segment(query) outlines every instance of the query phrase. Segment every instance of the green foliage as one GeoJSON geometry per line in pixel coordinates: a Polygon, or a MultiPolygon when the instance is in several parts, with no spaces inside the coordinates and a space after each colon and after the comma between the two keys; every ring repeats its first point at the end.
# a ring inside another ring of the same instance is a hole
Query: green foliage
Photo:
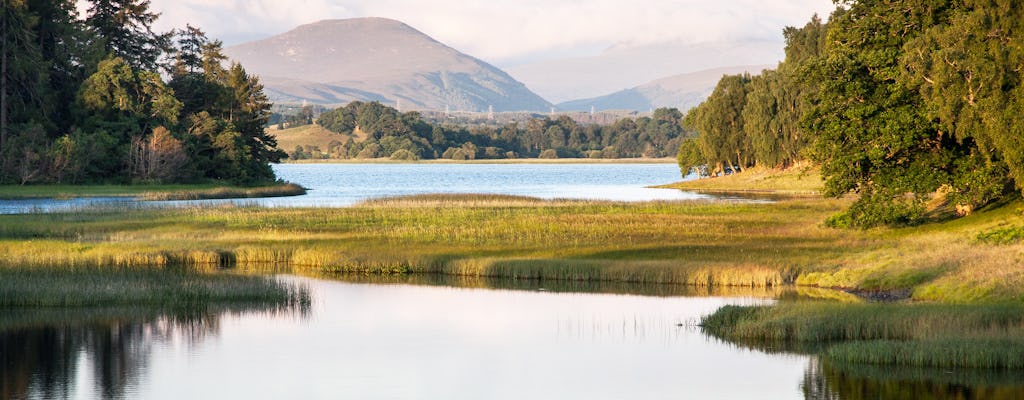
{"type": "Polygon", "coordinates": [[[1009,227],[993,229],[979,233],[976,237],[978,241],[991,244],[1007,245],[1017,243],[1024,239],[1024,227],[1009,227]]]}
{"type": "Polygon", "coordinates": [[[0,183],[127,182],[134,180],[190,181],[214,178],[245,184],[275,180],[268,163],[279,161],[285,154],[276,149],[275,139],[263,131],[269,115],[269,104],[258,80],[236,64],[227,69],[220,65],[225,60],[218,41],[209,42],[201,31],[189,25],[179,36],[180,51],[170,48],[171,35],[154,33],[151,27],[158,15],[149,11],[149,2],[136,0],[92,0],[85,22],[77,19],[75,3],[67,0],[45,2],[12,0],[3,7],[0,110],[0,183]],[[161,72],[168,72],[173,80],[165,84],[161,72]],[[172,60],[172,66],[157,65],[161,59],[172,60]]]}

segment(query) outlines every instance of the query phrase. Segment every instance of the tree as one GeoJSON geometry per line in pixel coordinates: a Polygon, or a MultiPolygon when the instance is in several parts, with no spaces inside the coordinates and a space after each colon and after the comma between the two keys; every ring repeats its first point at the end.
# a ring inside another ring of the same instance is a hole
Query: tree
{"type": "Polygon", "coordinates": [[[963,155],[950,169],[953,176],[949,184],[951,200],[962,208],[978,207],[1001,195],[1005,187],[1012,182],[1020,189],[1024,189],[1024,118],[1021,113],[1024,108],[1024,86],[1021,82],[1024,74],[1019,66],[1024,65],[1024,49],[1021,44],[1021,36],[1024,32],[1024,11],[1018,1],[1000,0],[968,0],[960,2],[947,23],[937,24],[906,44],[900,62],[905,67],[899,80],[902,84],[919,89],[926,115],[939,123],[939,134],[955,137],[963,155]]]}
{"type": "Polygon", "coordinates": [[[688,112],[685,123],[688,127],[698,132],[697,141],[704,159],[711,169],[711,175],[719,175],[729,170],[748,167],[752,159],[743,126],[742,112],[746,102],[747,89],[751,78],[748,74],[723,76],[712,93],[706,101],[688,112]]]}
{"type": "Polygon", "coordinates": [[[155,33],[151,27],[160,15],[149,11],[150,0],[92,0],[86,22],[103,42],[103,46],[109,54],[126,60],[133,68],[148,71],[156,71],[161,55],[170,51],[171,47],[172,33],[155,33]]]}
{"type": "Polygon", "coordinates": [[[903,46],[928,29],[944,20],[950,10],[950,3],[943,0],[914,0],[889,2],[851,1],[832,15],[829,25],[825,54],[814,67],[816,81],[820,82],[820,97],[810,116],[811,125],[816,132],[815,155],[821,164],[826,195],[839,196],[853,191],[861,195],[848,211],[849,221],[858,226],[913,222],[922,217],[927,196],[949,180],[947,169],[951,161],[963,155],[960,143],[940,131],[924,110],[917,88],[900,81],[901,69],[899,58],[903,46]]]}

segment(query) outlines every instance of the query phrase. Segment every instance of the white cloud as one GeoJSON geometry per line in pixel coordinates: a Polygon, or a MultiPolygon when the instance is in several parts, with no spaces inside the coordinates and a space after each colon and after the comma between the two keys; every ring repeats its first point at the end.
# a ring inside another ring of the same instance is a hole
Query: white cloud
{"type": "Polygon", "coordinates": [[[830,0],[718,0],[647,0],[639,2],[616,0],[499,0],[482,1],[444,0],[423,1],[402,0],[152,0],[152,8],[163,14],[158,27],[164,30],[190,23],[204,29],[209,36],[222,39],[228,44],[265,37],[288,30],[298,25],[324,19],[372,16],[392,18],[405,22],[447,44],[480,58],[500,64],[558,53],[576,53],[617,45],[638,45],[672,40],[696,43],[727,39],[738,40],[781,40],[781,29],[788,25],[802,25],[814,13],[826,15],[834,8],[830,0]]]}

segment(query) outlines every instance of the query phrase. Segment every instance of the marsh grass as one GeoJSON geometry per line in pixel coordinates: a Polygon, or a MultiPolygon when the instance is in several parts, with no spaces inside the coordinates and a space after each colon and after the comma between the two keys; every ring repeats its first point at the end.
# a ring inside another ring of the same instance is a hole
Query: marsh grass
{"type": "Polygon", "coordinates": [[[188,265],[200,269],[290,267],[309,272],[404,274],[424,273],[554,280],[607,281],[767,287],[790,284],[872,293],[900,290],[915,299],[954,303],[1016,302],[1024,300],[1024,276],[1017,267],[1024,261],[1024,244],[992,245],[976,241],[977,233],[1008,224],[1024,224],[1016,202],[994,210],[983,210],[967,218],[919,227],[855,231],[826,228],[821,222],[848,204],[848,200],[794,199],[765,204],[742,202],[667,202],[623,203],[600,201],[547,200],[503,195],[425,195],[369,201],[347,208],[314,209],[229,206],[154,209],[125,207],[59,213],[0,216],[0,265],[54,265],[67,267],[114,265],[188,265]]]}
{"type": "Polygon", "coordinates": [[[217,199],[242,198],[261,198],[295,196],[306,194],[307,189],[294,183],[283,183],[269,186],[245,187],[218,187],[206,189],[167,191],[151,191],[142,193],[138,198],[147,201],[186,200],[217,199]]]}
{"type": "Polygon", "coordinates": [[[829,343],[823,353],[828,359],[844,362],[931,367],[997,368],[1024,368],[1024,305],[995,305],[883,304],[799,303],[783,302],[772,306],[726,306],[703,318],[701,324],[705,331],[717,337],[750,345],[771,346],[776,343],[829,343]]]}
{"type": "Polygon", "coordinates": [[[84,197],[138,197],[148,200],[189,200],[200,199],[290,196],[304,194],[306,189],[291,183],[281,183],[262,186],[242,187],[213,183],[205,184],[164,184],[104,185],[0,185],[0,199],[56,198],[61,199],[84,197]]]}
{"type": "Polygon", "coordinates": [[[309,295],[304,289],[285,284],[264,276],[250,276],[222,273],[204,273],[183,269],[148,267],[150,268],[109,266],[104,268],[84,267],[69,268],[65,267],[0,268],[0,308],[65,307],[102,307],[117,306],[150,307],[161,309],[190,309],[206,307],[218,303],[248,303],[268,305],[290,305],[309,304],[309,295]]]}

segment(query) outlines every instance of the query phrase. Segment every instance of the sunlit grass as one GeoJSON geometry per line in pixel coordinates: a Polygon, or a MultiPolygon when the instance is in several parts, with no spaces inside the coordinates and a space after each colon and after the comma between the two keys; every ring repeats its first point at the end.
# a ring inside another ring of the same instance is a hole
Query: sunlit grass
{"type": "Polygon", "coordinates": [[[832,343],[823,353],[835,361],[893,365],[907,365],[928,367],[1024,368],[1024,305],[970,305],[910,304],[856,304],[805,302],[782,302],[773,306],[726,306],[703,318],[701,324],[707,332],[725,339],[765,346],[775,343],[802,342],[832,343]]]}
{"type": "Polygon", "coordinates": [[[247,276],[223,273],[205,273],[182,269],[147,267],[83,267],[69,268],[60,266],[27,268],[8,267],[0,268],[0,309],[48,307],[100,307],[123,306],[165,309],[189,309],[200,308],[219,303],[250,303],[277,306],[309,302],[309,295],[300,288],[287,285],[265,276],[247,276]]]}
{"type": "Polygon", "coordinates": [[[97,185],[0,185],[0,199],[56,198],[60,199],[84,197],[135,197],[146,200],[182,200],[236,198],[294,196],[304,194],[306,189],[291,183],[281,183],[251,187],[232,186],[219,183],[208,183],[204,184],[169,184],[97,185]]]}
{"type": "Polygon", "coordinates": [[[1024,299],[1024,244],[993,244],[977,240],[978,233],[1009,224],[1024,224],[1017,202],[994,210],[982,210],[967,218],[917,227],[860,231],[827,228],[821,222],[848,204],[846,200],[792,199],[764,205],[746,202],[666,202],[624,203],[600,201],[547,200],[502,195],[428,195],[368,201],[350,208],[268,208],[229,206],[161,209],[111,208],[47,214],[0,216],[0,264],[79,266],[120,265],[191,265],[212,268],[282,265],[313,272],[428,273],[532,279],[587,280],[708,285],[773,286],[785,284],[838,288],[865,293],[903,291],[916,299],[946,302],[1018,302],[1024,299]]]}

